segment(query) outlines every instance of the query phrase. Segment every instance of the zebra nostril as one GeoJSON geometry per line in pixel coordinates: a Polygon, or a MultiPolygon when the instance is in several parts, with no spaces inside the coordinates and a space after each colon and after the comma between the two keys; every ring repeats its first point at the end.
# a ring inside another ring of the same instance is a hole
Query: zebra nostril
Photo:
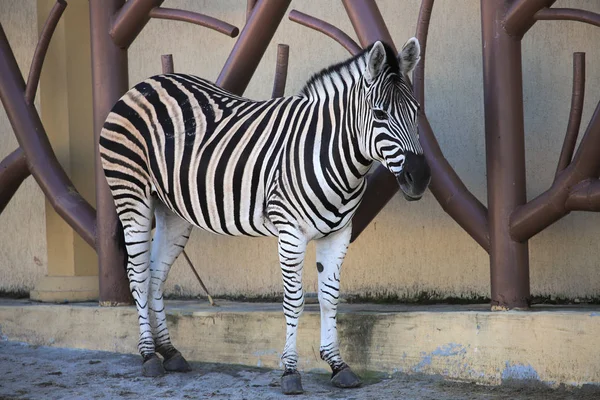
{"type": "Polygon", "coordinates": [[[407,171],[406,173],[405,171],[405,176],[407,183],[411,184],[412,185],[414,181],[413,182],[413,177],[411,173],[407,171]]]}

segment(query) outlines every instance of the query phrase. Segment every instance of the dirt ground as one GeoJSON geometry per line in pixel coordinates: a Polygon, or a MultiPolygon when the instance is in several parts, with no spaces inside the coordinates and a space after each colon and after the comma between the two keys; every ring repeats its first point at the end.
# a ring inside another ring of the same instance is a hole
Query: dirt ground
{"type": "MultiPolygon", "coordinates": [[[[185,374],[170,374],[158,379],[140,377],[140,357],[107,352],[32,346],[17,342],[0,341],[0,400],[11,399],[213,399],[259,399],[264,400],[288,398],[280,393],[278,386],[280,371],[232,365],[192,363],[193,372],[185,374]]],[[[581,389],[550,389],[538,385],[489,387],[463,383],[448,382],[438,379],[397,374],[392,376],[380,374],[369,376],[362,388],[348,390],[336,389],[329,385],[327,374],[305,373],[303,379],[305,394],[293,398],[306,400],[327,399],[378,399],[422,399],[491,400],[506,399],[517,400],[600,399],[600,390],[596,387],[585,387],[581,389]]]]}

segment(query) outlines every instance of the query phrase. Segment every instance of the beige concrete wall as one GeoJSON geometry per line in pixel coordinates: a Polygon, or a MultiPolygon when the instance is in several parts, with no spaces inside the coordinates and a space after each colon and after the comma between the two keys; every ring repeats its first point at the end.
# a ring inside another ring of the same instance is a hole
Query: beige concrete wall
{"type": "MultiPolygon", "coordinates": [[[[46,273],[47,261],[44,199],[41,191],[31,176],[23,184],[0,216],[0,291],[14,291],[29,292],[46,273]]],[[[26,78],[31,60],[37,41],[37,1],[3,0],[0,4],[0,21],[8,38],[19,65],[26,78]]],[[[18,147],[18,145],[3,107],[0,104],[0,160],[18,147]]],[[[35,103],[39,111],[39,91],[35,103]]]]}
{"type": "MultiPolygon", "coordinates": [[[[443,297],[489,296],[489,265],[487,255],[441,209],[430,193],[421,202],[408,204],[399,196],[393,199],[350,249],[344,268],[342,290],[347,294],[413,297],[423,292],[443,297]]],[[[479,0],[441,0],[436,2],[431,23],[427,61],[427,104],[429,118],[445,155],[469,189],[486,204],[483,105],[479,0]]],[[[600,53],[597,48],[600,32],[597,28],[572,22],[539,22],[523,41],[525,115],[529,198],[536,196],[550,186],[566,125],[570,104],[572,51],[587,51],[587,94],[583,119],[585,127],[600,93],[600,53]]],[[[600,294],[600,279],[596,261],[600,256],[596,240],[600,215],[580,213],[569,216],[530,241],[532,294],[566,297],[588,297],[600,294]]],[[[194,230],[187,250],[208,287],[215,294],[254,296],[281,292],[275,240],[268,239],[226,238],[194,230]]],[[[155,20],[150,22],[130,49],[130,85],[160,71],[160,54],[173,53],[176,71],[192,73],[215,81],[235,40],[204,28],[176,22],[155,20]]],[[[267,99],[271,93],[277,43],[290,44],[290,64],[286,94],[296,93],[313,72],[349,56],[343,48],[324,36],[285,19],[280,27],[246,93],[252,99],[267,99]]],[[[420,1],[379,0],[378,5],[398,46],[414,33],[420,1]]],[[[242,28],[245,18],[245,0],[202,1],[192,0],[170,0],[167,6],[201,12],[222,19],[242,28]]],[[[329,21],[355,37],[340,1],[294,0],[291,7],[329,21]]],[[[188,267],[180,259],[174,266],[167,285],[169,294],[203,294],[188,267]]],[[[316,292],[314,250],[311,245],[305,270],[307,292],[316,292]]],[[[593,1],[558,0],[555,7],[576,7],[600,12],[600,3],[593,1]]],[[[9,249],[23,247],[23,239],[11,237],[0,244],[0,256],[9,249]]],[[[4,154],[13,150],[1,141],[0,151],[4,154]]],[[[14,260],[27,264],[27,258],[19,252],[14,260]]],[[[0,257],[0,271],[5,271],[5,263],[0,257]]],[[[22,50],[26,57],[32,53],[22,50]]]]}

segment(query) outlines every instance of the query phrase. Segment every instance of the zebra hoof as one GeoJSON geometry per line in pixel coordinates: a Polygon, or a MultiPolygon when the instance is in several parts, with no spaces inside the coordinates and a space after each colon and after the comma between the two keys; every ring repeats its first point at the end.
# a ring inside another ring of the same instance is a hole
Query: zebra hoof
{"type": "Polygon", "coordinates": [[[191,371],[191,367],[178,350],[177,352],[167,359],[163,360],[163,365],[165,370],[171,372],[187,372],[191,371]]]}
{"type": "Polygon", "coordinates": [[[332,376],[331,381],[332,385],[339,388],[354,388],[359,387],[362,383],[360,378],[347,366],[342,369],[338,371],[332,376]]]}
{"type": "Polygon", "coordinates": [[[281,389],[283,394],[290,395],[302,394],[304,392],[302,386],[300,373],[297,371],[285,371],[281,379],[281,389]]]}
{"type": "Polygon", "coordinates": [[[160,359],[154,354],[144,360],[142,367],[142,375],[146,377],[157,377],[161,376],[165,374],[165,370],[162,364],[160,359]]]}

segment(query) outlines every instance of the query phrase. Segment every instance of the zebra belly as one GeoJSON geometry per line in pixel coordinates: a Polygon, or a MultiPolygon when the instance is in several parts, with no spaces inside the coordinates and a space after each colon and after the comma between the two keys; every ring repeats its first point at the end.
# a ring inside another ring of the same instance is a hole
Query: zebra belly
{"type": "Polygon", "coordinates": [[[151,172],[152,180],[152,190],[159,199],[178,215],[198,228],[218,234],[237,236],[277,236],[277,230],[264,211],[264,190],[262,185],[251,186],[252,179],[235,180],[228,174],[219,174],[211,173],[210,169],[191,174],[184,168],[180,168],[179,174],[173,174],[172,182],[159,182],[155,174],[151,172]]]}

